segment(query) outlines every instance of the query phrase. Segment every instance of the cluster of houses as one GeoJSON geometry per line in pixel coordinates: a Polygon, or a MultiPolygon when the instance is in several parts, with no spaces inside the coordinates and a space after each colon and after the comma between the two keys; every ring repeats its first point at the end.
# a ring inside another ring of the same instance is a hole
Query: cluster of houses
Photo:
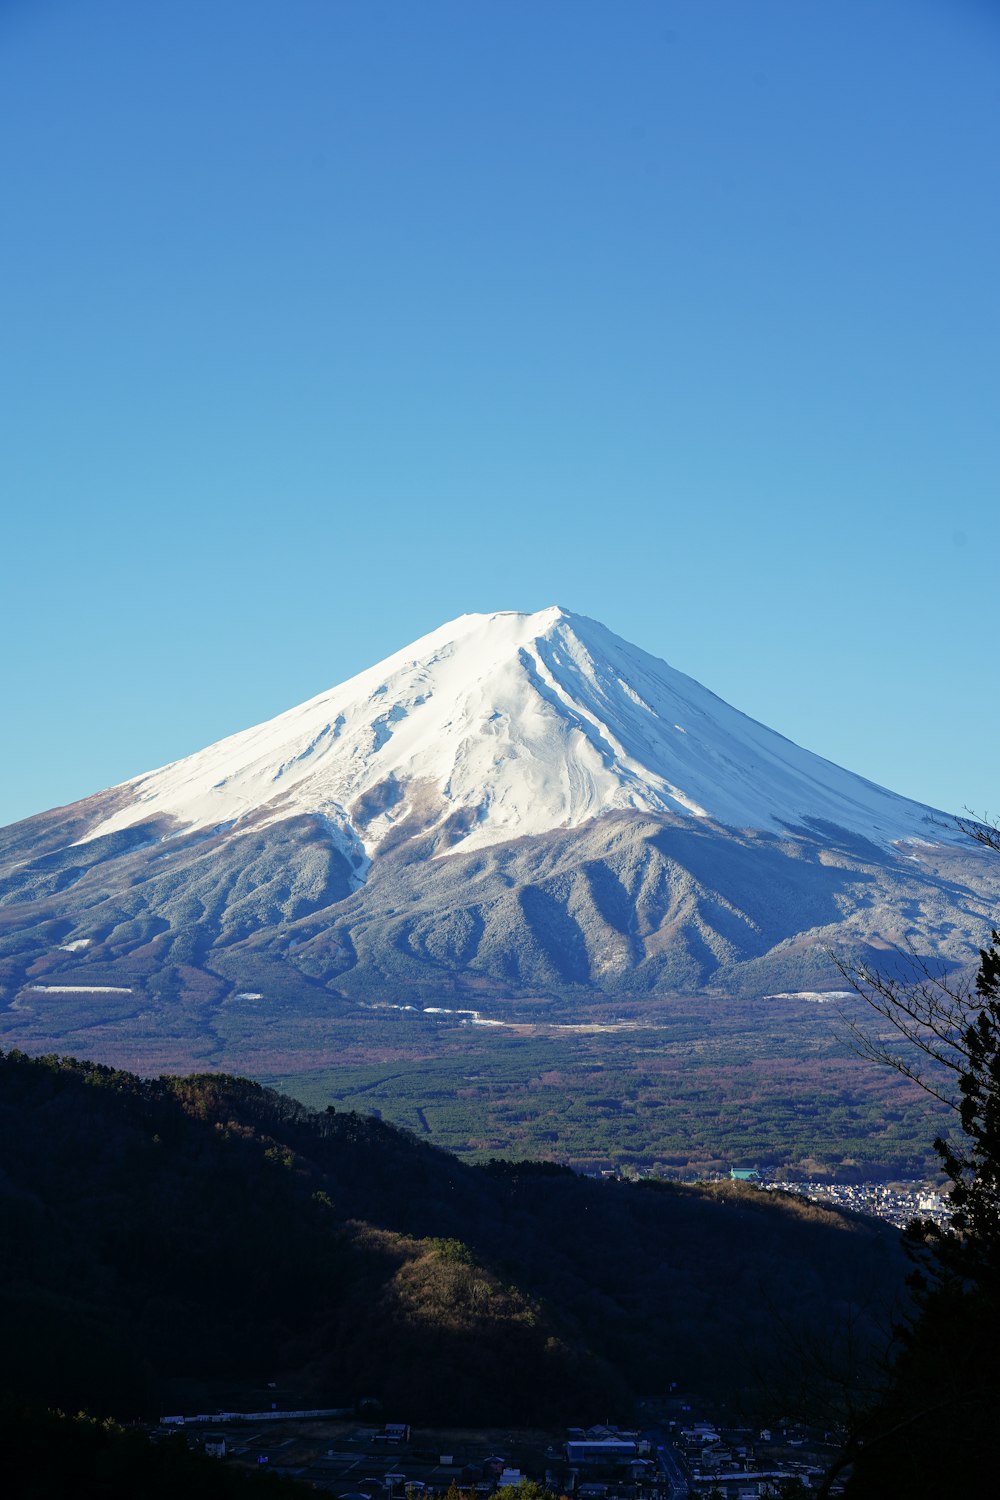
{"type": "Polygon", "coordinates": [[[947,1201],[941,1193],[923,1184],[888,1185],[875,1183],[842,1184],[808,1181],[800,1183],[781,1183],[778,1190],[803,1195],[815,1201],[829,1204],[882,1219],[902,1229],[915,1218],[927,1219],[943,1227],[950,1221],[950,1211],[947,1201]]]}
{"type": "Polygon", "coordinates": [[[670,1422],[669,1441],[655,1447],[635,1433],[608,1428],[569,1431],[565,1451],[571,1482],[562,1490],[582,1500],[620,1500],[627,1496],[646,1497],[650,1500],[694,1500],[722,1495],[727,1500],[762,1500],[787,1492],[787,1486],[797,1484],[805,1494],[818,1489],[831,1457],[832,1444],[822,1439],[832,1437],[785,1425],[768,1430],[722,1429],[710,1421],[670,1422]]]}
{"type": "Polygon", "coordinates": [[[770,1182],[759,1167],[740,1168],[732,1167],[729,1174],[730,1180],[760,1186],[770,1191],[787,1192],[881,1219],[903,1228],[915,1218],[927,1219],[941,1226],[949,1222],[950,1210],[943,1194],[924,1183],[887,1184],[871,1182],[840,1184],[823,1181],[770,1182]]]}
{"type": "Polygon", "coordinates": [[[446,1434],[422,1434],[416,1441],[405,1423],[387,1423],[382,1429],[347,1427],[332,1410],[287,1412],[227,1413],[163,1419],[162,1428],[191,1427],[190,1438],[208,1455],[259,1465],[298,1478],[341,1500],[434,1500],[454,1485],[472,1500],[487,1500],[499,1488],[516,1485],[526,1477],[539,1480],[554,1494],[581,1500],[692,1500],[720,1496],[728,1500],[759,1500],[782,1493],[788,1482],[797,1480],[805,1492],[818,1487],[831,1453],[814,1434],[785,1426],[773,1430],[726,1429],[688,1416],[689,1409],[676,1403],[677,1420],[654,1428],[655,1438],[612,1426],[568,1429],[564,1444],[523,1451],[514,1437],[500,1451],[487,1452],[471,1434],[448,1434],[449,1452],[439,1452],[446,1434]]]}
{"type": "MultiPolygon", "coordinates": [[[[695,1497],[722,1495],[727,1500],[759,1500],[788,1492],[788,1486],[795,1485],[805,1494],[819,1488],[836,1447],[832,1434],[813,1433],[801,1427],[764,1428],[757,1433],[747,1429],[723,1430],[710,1421],[695,1421],[676,1430],[672,1444],[681,1461],[685,1487],[673,1489],[674,1496],[685,1494],[695,1497]]],[[[834,1485],[828,1493],[835,1495],[842,1493],[842,1487],[834,1485]]]]}
{"type": "Polygon", "coordinates": [[[656,1462],[650,1457],[651,1443],[634,1431],[626,1431],[610,1426],[597,1426],[586,1429],[569,1428],[564,1449],[567,1469],[563,1475],[561,1489],[575,1494],[578,1500],[605,1500],[609,1493],[626,1485],[633,1493],[655,1480],[658,1472],[656,1462]],[[599,1473],[603,1478],[587,1477],[599,1473]]]}

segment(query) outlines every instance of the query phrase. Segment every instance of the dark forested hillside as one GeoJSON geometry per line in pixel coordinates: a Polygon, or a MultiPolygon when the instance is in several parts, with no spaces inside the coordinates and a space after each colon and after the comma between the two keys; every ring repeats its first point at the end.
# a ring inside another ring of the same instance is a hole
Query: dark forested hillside
{"type": "Polygon", "coordinates": [[[150,1080],[87,1063],[0,1053],[0,1264],[5,1352],[0,1380],[21,1398],[122,1416],[247,1397],[274,1379],[298,1400],[340,1405],[368,1395],[415,1419],[534,1421],[604,1417],[676,1380],[721,1392],[753,1389],[771,1378],[812,1342],[831,1348],[847,1325],[872,1339],[904,1276],[896,1235],[879,1227],[749,1189],[590,1181],[546,1163],[469,1166],[382,1122],[352,1113],[315,1112],[246,1080],[220,1075],[150,1080]]]}
{"type": "Polygon", "coordinates": [[[308,1500],[313,1491],[289,1478],[223,1464],[189,1447],[183,1435],[176,1432],[163,1441],[151,1442],[140,1429],[124,1429],[107,1419],[99,1420],[80,1414],[70,1416],[0,1396],[0,1425],[5,1493],[19,1500],[173,1500],[181,1494],[185,1500],[308,1500]]]}

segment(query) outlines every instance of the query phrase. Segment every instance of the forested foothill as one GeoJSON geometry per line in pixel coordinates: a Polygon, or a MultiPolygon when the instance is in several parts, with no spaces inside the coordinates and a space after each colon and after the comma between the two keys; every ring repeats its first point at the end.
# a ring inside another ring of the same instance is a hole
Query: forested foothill
{"type": "Polygon", "coordinates": [[[901,1295],[904,1267],[897,1234],[885,1226],[729,1183],[700,1186],[585,1179],[555,1165],[505,1162],[470,1166],[383,1122],[353,1113],[316,1112],[254,1083],[224,1075],[148,1080],[89,1063],[0,1055],[3,1382],[18,1399],[120,1418],[174,1411],[256,1408],[274,1380],[287,1404],[347,1405],[368,1396],[415,1421],[582,1422],[630,1414],[635,1398],[664,1392],[673,1380],[733,1401],[769,1403],[789,1367],[801,1394],[808,1380],[809,1350],[825,1350],[809,1399],[823,1397],[822,1384],[864,1380],[901,1295]]]}
{"type": "Polygon", "coordinates": [[[224,1465],[191,1447],[181,1434],[171,1434],[161,1441],[151,1442],[141,1430],[123,1428],[109,1419],[95,1419],[82,1414],[70,1415],[0,1396],[0,1445],[5,1492],[19,1500],[124,1500],[204,1500],[304,1500],[312,1491],[289,1479],[224,1465]]]}

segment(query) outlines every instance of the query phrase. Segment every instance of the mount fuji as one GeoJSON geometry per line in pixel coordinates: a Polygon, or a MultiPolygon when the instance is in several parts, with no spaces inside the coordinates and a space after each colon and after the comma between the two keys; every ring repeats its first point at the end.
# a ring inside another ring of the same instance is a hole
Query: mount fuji
{"type": "Polygon", "coordinates": [[[352,1004],[472,1003],[483,1013],[542,1003],[565,1011],[680,992],[753,995],[832,988],[837,981],[829,950],[854,958],[901,944],[955,966],[973,959],[1000,895],[992,866],[944,813],[903,798],[803,749],[724,703],[701,685],[589,619],[551,607],[534,614],[465,615],[299,707],[129,782],[0,830],[0,1001],[5,1040],[34,1048],[111,1025],[145,1038],[158,1059],[182,1033],[217,1036],[227,1005],[251,1029],[308,1014],[316,1025],[352,1004]],[[270,1004],[265,1024],[249,1002],[270,1004]]]}

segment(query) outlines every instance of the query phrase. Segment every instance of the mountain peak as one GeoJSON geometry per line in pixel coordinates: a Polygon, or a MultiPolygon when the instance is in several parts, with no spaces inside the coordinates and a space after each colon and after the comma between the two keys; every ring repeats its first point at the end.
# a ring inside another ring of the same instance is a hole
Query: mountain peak
{"type": "Polygon", "coordinates": [[[386,842],[438,831],[438,850],[471,849],[576,826],[616,809],[688,816],[736,827],[782,830],[825,821],[881,842],[935,836],[931,812],[824,761],[743,715],[697,683],[588,618],[551,605],[533,613],[463,614],[378,664],[288,712],[121,786],[118,808],[94,826],[83,841],[155,818],[177,833],[252,820],[270,823],[305,813],[321,816],[351,854],[358,872],[386,842]]]}

